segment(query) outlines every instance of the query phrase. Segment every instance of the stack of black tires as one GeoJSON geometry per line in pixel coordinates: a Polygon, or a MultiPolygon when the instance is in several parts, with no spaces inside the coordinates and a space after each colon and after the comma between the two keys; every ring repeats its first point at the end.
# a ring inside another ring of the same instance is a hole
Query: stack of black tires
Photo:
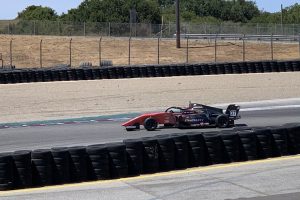
{"type": "Polygon", "coordinates": [[[290,72],[300,71],[300,60],[293,60],[291,61],[265,61],[255,62],[251,61],[247,62],[219,63],[214,63],[208,64],[204,63],[194,64],[181,64],[159,65],[128,66],[93,67],[89,66],[74,68],[65,67],[51,68],[14,69],[9,70],[7,69],[0,70],[0,84],[11,84],[20,83],[39,82],[62,81],[90,80],[103,79],[137,78],[156,77],[182,76],[203,75],[235,74],[252,73],[290,72]]]}
{"type": "Polygon", "coordinates": [[[270,127],[236,128],[228,130],[204,132],[175,133],[135,139],[128,139],[118,143],[97,144],[88,146],[62,147],[58,147],[50,149],[39,149],[32,151],[21,151],[0,153],[0,190],[7,190],[80,182],[120,178],[152,173],[163,172],[194,167],[225,163],[237,162],[269,158],[282,156],[300,154],[300,123],[298,124],[286,124],[282,126],[270,127]]]}

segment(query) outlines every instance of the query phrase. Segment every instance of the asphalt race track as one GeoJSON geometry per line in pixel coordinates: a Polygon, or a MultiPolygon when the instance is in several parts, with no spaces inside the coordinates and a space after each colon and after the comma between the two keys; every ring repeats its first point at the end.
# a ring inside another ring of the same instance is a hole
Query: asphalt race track
{"type": "MultiPolygon", "coordinates": [[[[139,131],[127,132],[121,125],[120,127],[121,122],[103,122],[99,123],[93,123],[70,125],[62,125],[39,127],[24,127],[4,129],[0,130],[0,152],[3,152],[19,150],[31,150],[41,148],[60,147],[82,145],[98,144],[108,142],[115,142],[122,141],[123,139],[144,137],[162,134],[173,133],[181,133],[195,131],[212,131],[216,130],[215,128],[203,129],[186,129],[182,130],[174,128],[170,129],[160,129],[153,132],[149,132],[143,129],[139,131]]],[[[300,108],[290,108],[288,109],[265,110],[259,111],[241,112],[242,119],[238,120],[237,124],[252,126],[264,126],[281,125],[285,123],[300,122],[300,108]]]]}
{"type": "MultiPolygon", "coordinates": [[[[291,156],[272,159],[240,163],[235,163],[224,165],[216,165],[166,173],[142,176],[118,180],[84,183],[74,185],[60,186],[56,186],[45,188],[29,189],[22,191],[0,192],[0,199],[11,200],[31,199],[35,200],[44,199],[140,199],[198,199],[231,200],[235,199],[244,200],[280,200],[284,199],[293,200],[300,200],[300,156],[291,156]]],[[[150,136],[161,134],[186,132],[195,131],[211,131],[215,130],[214,128],[206,129],[188,130],[170,129],[162,129],[152,132],[148,132],[144,130],[132,132],[127,132],[120,125],[121,122],[102,122],[100,123],[92,123],[73,125],[62,125],[39,127],[24,127],[4,129],[0,130],[0,152],[4,152],[25,149],[31,149],[81,145],[85,145],[119,141],[126,138],[134,138],[150,136]]],[[[245,111],[241,112],[242,118],[236,124],[252,126],[265,126],[280,125],[285,123],[300,122],[300,108],[291,108],[245,111]]]]}

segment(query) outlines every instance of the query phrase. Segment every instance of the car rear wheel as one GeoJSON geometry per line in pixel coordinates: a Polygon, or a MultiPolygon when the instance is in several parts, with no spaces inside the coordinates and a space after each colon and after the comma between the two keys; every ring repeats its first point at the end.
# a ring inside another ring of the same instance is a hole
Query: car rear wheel
{"type": "Polygon", "coordinates": [[[152,118],[147,118],[144,122],[144,126],[146,130],[150,131],[154,131],[158,126],[158,124],[156,120],[152,118]]]}
{"type": "Polygon", "coordinates": [[[224,128],[228,127],[229,123],[229,120],[227,115],[219,115],[216,119],[216,126],[220,128],[224,128]]]}

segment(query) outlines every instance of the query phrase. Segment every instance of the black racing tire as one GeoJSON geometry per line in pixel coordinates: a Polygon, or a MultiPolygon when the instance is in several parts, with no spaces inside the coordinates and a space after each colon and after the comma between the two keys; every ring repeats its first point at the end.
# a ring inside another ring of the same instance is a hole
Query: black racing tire
{"type": "Polygon", "coordinates": [[[263,159],[267,158],[271,158],[273,155],[272,145],[273,141],[272,135],[269,129],[261,127],[253,127],[253,130],[255,135],[257,139],[258,155],[259,158],[263,159]]]}
{"type": "Polygon", "coordinates": [[[53,158],[50,149],[38,149],[33,151],[32,151],[31,155],[32,167],[32,177],[33,185],[36,186],[43,186],[52,185],[53,183],[53,166],[53,158]]]}
{"type": "Polygon", "coordinates": [[[146,130],[150,131],[154,131],[158,126],[158,125],[157,121],[153,118],[147,118],[144,122],[144,126],[146,130]]]}
{"type": "Polygon", "coordinates": [[[54,175],[54,180],[53,180],[55,184],[62,184],[69,183],[70,181],[70,155],[67,147],[57,147],[56,148],[52,148],[51,151],[54,162],[54,166],[53,168],[55,176],[54,175]]]}
{"type": "Polygon", "coordinates": [[[225,128],[229,126],[229,120],[227,115],[220,115],[217,117],[215,122],[217,127],[220,128],[225,128]]]}
{"type": "Polygon", "coordinates": [[[128,139],[123,141],[123,142],[126,146],[127,157],[128,167],[128,175],[132,176],[135,175],[139,175],[143,173],[143,143],[141,139],[128,139]]]}
{"type": "Polygon", "coordinates": [[[207,132],[203,134],[205,142],[206,152],[208,152],[208,164],[213,164],[228,163],[227,158],[225,154],[225,148],[221,137],[219,133],[220,132],[207,132]]]}
{"type": "Polygon", "coordinates": [[[171,134],[171,138],[173,139],[175,146],[175,167],[178,169],[182,169],[190,167],[191,150],[188,137],[185,135],[181,133],[174,133],[176,134],[171,134]]]}
{"type": "Polygon", "coordinates": [[[143,145],[143,173],[155,173],[159,171],[159,157],[158,153],[159,145],[156,138],[152,137],[143,137],[145,138],[141,138],[143,145]]]}
{"type": "Polygon", "coordinates": [[[127,177],[128,175],[128,164],[127,157],[126,146],[124,143],[118,142],[120,143],[110,143],[106,144],[106,145],[108,152],[109,159],[110,171],[111,178],[120,178],[127,177]]]}
{"type": "Polygon", "coordinates": [[[15,151],[12,155],[13,160],[15,167],[14,178],[15,184],[15,188],[19,188],[17,189],[23,188],[27,188],[32,186],[32,172],[31,155],[31,151],[28,151],[23,150],[19,151],[15,151]]]}
{"type": "Polygon", "coordinates": [[[14,177],[13,162],[12,158],[11,153],[0,153],[0,191],[15,189],[14,186],[14,177]]]}
{"type": "Polygon", "coordinates": [[[220,135],[224,144],[226,153],[227,159],[229,162],[235,162],[242,161],[241,157],[242,152],[241,151],[241,142],[238,134],[231,130],[228,130],[224,131],[224,130],[219,133],[221,133],[220,135]]]}
{"type": "Polygon", "coordinates": [[[175,144],[172,138],[168,135],[157,135],[155,137],[158,143],[158,157],[159,161],[160,171],[167,171],[174,170],[175,168],[175,144]]]}
{"type": "Polygon", "coordinates": [[[96,145],[87,146],[86,151],[88,155],[89,162],[91,163],[89,172],[89,176],[91,180],[98,180],[109,179],[110,177],[110,167],[108,151],[106,145],[100,144],[96,145]]]}
{"type": "Polygon", "coordinates": [[[88,179],[88,164],[86,148],[83,146],[76,146],[68,148],[68,150],[70,154],[70,176],[71,182],[80,182],[87,181],[88,179]]]}
{"type": "Polygon", "coordinates": [[[247,160],[256,160],[259,158],[258,153],[258,149],[257,144],[258,142],[253,130],[240,130],[236,132],[239,135],[242,146],[242,154],[244,159],[247,160]]]}
{"type": "Polygon", "coordinates": [[[189,144],[190,152],[190,166],[196,167],[199,166],[203,166],[208,165],[208,159],[209,157],[203,134],[198,132],[192,132],[187,134],[189,144]]]}
{"type": "Polygon", "coordinates": [[[284,156],[289,155],[288,150],[289,146],[288,141],[288,135],[287,131],[289,131],[284,127],[270,127],[269,129],[272,135],[273,139],[273,155],[274,157],[279,156],[284,156]]]}

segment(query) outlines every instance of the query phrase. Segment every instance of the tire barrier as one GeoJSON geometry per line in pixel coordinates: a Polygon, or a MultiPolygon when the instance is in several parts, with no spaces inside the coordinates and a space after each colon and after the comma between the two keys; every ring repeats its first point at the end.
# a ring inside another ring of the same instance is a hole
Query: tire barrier
{"type": "Polygon", "coordinates": [[[172,138],[168,135],[158,135],[160,136],[156,136],[156,138],[158,145],[158,155],[159,161],[160,171],[170,171],[175,169],[175,144],[172,138]]]}
{"type": "Polygon", "coordinates": [[[206,145],[204,137],[202,133],[194,132],[192,132],[187,134],[188,141],[190,150],[189,156],[190,160],[190,166],[194,167],[199,166],[203,166],[208,165],[208,154],[206,145]]]}
{"type": "Polygon", "coordinates": [[[286,128],[288,137],[288,142],[289,154],[293,155],[298,154],[300,154],[300,124],[286,124],[284,127],[286,128]]]}
{"type": "Polygon", "coordinates": [[[139,68],[140,72],[138,73],[140,73],[140,77],[143,78],[149,77],[147,69],[147,67],[143,67],[145,66],[139,68]]]}
{"type": "Polygon", "coordinates": [[[48,149],[40,149],[32,151],[18,151],[10,153],[0,153],[0,190],[8,190],[61,184],[74,183],[85,181],[101,180],[135,176],[151,173],[162,172],[179,169],[184,169],[190,167],[204,166],[214,164],[236,162],[299,154],[300,152],[300,124],[294,123],[281,126],[269,127],[256,127],[236,128],[222,131],[178,133],[135,139],[128,139],[118,143],[99,144],[87,146],[81,146],[65,148],[63,147],[48,149]]]}
{"type": "Polygon", "coordinates": [[[143,144],[143,173],[155,173],[159,171],[159,163],[158,150],[158,146],[159,146],[157,141],[155,138],[147,137],[141,139],[143,144]]]}
{"type": "Polygon", "coordinates": [[[162,73],[164,77],[168,77],[171,76],[170,67],[171,66],[162,66],[162,73]]]}
{"type": "Polygon", "coordinates": [[[133,175],[139,175],[143,173],[143,143],[141,140],[137,139],[128,139],[123,141],[126,147],[127,156],[128,166],[128,175],[132,176],[133,175]]]}
{"type": "Polygon", "coordinates": [[[240,130],[236,132],[239,136],[242,147],[241,156],[242,160],[256,160],[259,158],[258,156],[257,139],[253,131],[254,130],[240,130]]]}
{"type": "Polygon", "coordinates": [[[126,149],[126,145],[123,143],[111,143],[106,145],[108,152],[109,157],[110,169],[111,178],[120,178],[128,176],[128,166],[126,149]]]}
{"type": "Polygon", "coordinates": [[[211,164],[218,164],[228,162],[225,155],[224,154],[224,145],[221,137],[219,133],[220,132],[211,132],[209,133],[203,133],[208,153],[208,163],[211,164]]]}
{"type": "Polygon", "coordinates": [[[254,133],[258,141],[258,157],[262,159],[273,157],[272,146],[272,136],[270,130],[266,128],[253,128],[254,133]]]}
{"type": "Polygon", "coordinates": [[[90,145],[92,146],[88,146],[86,149],[88,156],[89,159],[88,160],[90,164],[91,168],[89,171],[90,171],[89,176],[91,180],[100,180],[109,179],[110,177],[110,167],[108,151],[106,146],[104,145],[90,145]]]}
{"type": "Polygon", "coordinates": [[[26,151],[22,150],[24,151],[16,151],[13,153],[12,154],[13,161],[15,166],[14,165],[15,170],[14,173],[15,187],[19,189],[22,188],[27,188],[32,186],[32,174],[31,155],[31,151],[26,151]]]}
{"type": "Polygon", "coordinates": [[[269,128],[273,138],[272,139],[273,143],[274,141],[272,152],[273,150],[273,156],[283,156],[288,155],[288,142],[287,133],[287,129],[283,127],[271,127],[269,128]]]}
{"type": "Polygon", "coordinates": [[[51,151],[53,158],[54,161],[53,172],[55,175],[53,180],[55,184],[62,184],[69,183],[71,179],[70,174],[70,155],[68,149],[69,148],[65,148],[61,147],[62,148],[52,148],[51,151]]]}
{"type": "Polygon", "coordinates": [[[10,153],[1,153],[0,156],[0,190],[9,190],[14,189],[14,183],[13,166],[13,161],[10,153]]]}
{"type": "Polygon", "coordinates": [[[180,74],[180,72],[178,70],[176,65],[171,65],[170,68],[170,75],[173,76],[179,76],[180,74]]]}
{"type": "Polygon", "coordinates": [[[87,181],[88,179],[88,168],[87,155],[86,148],[83,146],[75,146],[77,147],[72,147],[68,149],[68,150],[70,154],[70,161],[71,159],[70,166],[70,172],[71,182],[80,182],[87,181]]]}
{"type": "Polygon", "coordinates": [[[173,139],[175,146],[175,165],[176,169],[182,169],[190,167],[190,158],[191,152],[187,135],[177,134],[172,134],[171,137],[173,139]]]}
{"type": "Polygon", "coordinates": [[[38,149],[31,152],[32,169],[33,185],[34,186],[45,186],[52,185],[54,181],[53,180],[54,176],[53,171],[53,160],[52,156],[51,151],[50,149],[38,149]]]}
{"type": "Polygon", "coordinates": [[[224,157],[224,161],[227,162],[238,162],[243,160],[241,153],[241,144],[239,136],[237,133],[230,131],[222,131],[220,135],[222,139],[225,149],[226,149],[226,153],[224,157]]]}
{"type": "Polygon", "coordinates": [[[62,81],[87,80],[104,79],[136,78],[155,77],[183,76],[204,75],[236,74],[253,73],[289,72],[300,71],[300,60],[292,60],[290,61],[279,61],[243,62],[200,64],[182,64],[160,65],[131,66],[101,67],[96,67],[86,66],[72,69],[68,67],[60,68],[48,68],[40,69],[42,68],[22,69],[9,69],[0,70],[0,84],[13,84],[20,83],[39,82],[62,81]]]}

